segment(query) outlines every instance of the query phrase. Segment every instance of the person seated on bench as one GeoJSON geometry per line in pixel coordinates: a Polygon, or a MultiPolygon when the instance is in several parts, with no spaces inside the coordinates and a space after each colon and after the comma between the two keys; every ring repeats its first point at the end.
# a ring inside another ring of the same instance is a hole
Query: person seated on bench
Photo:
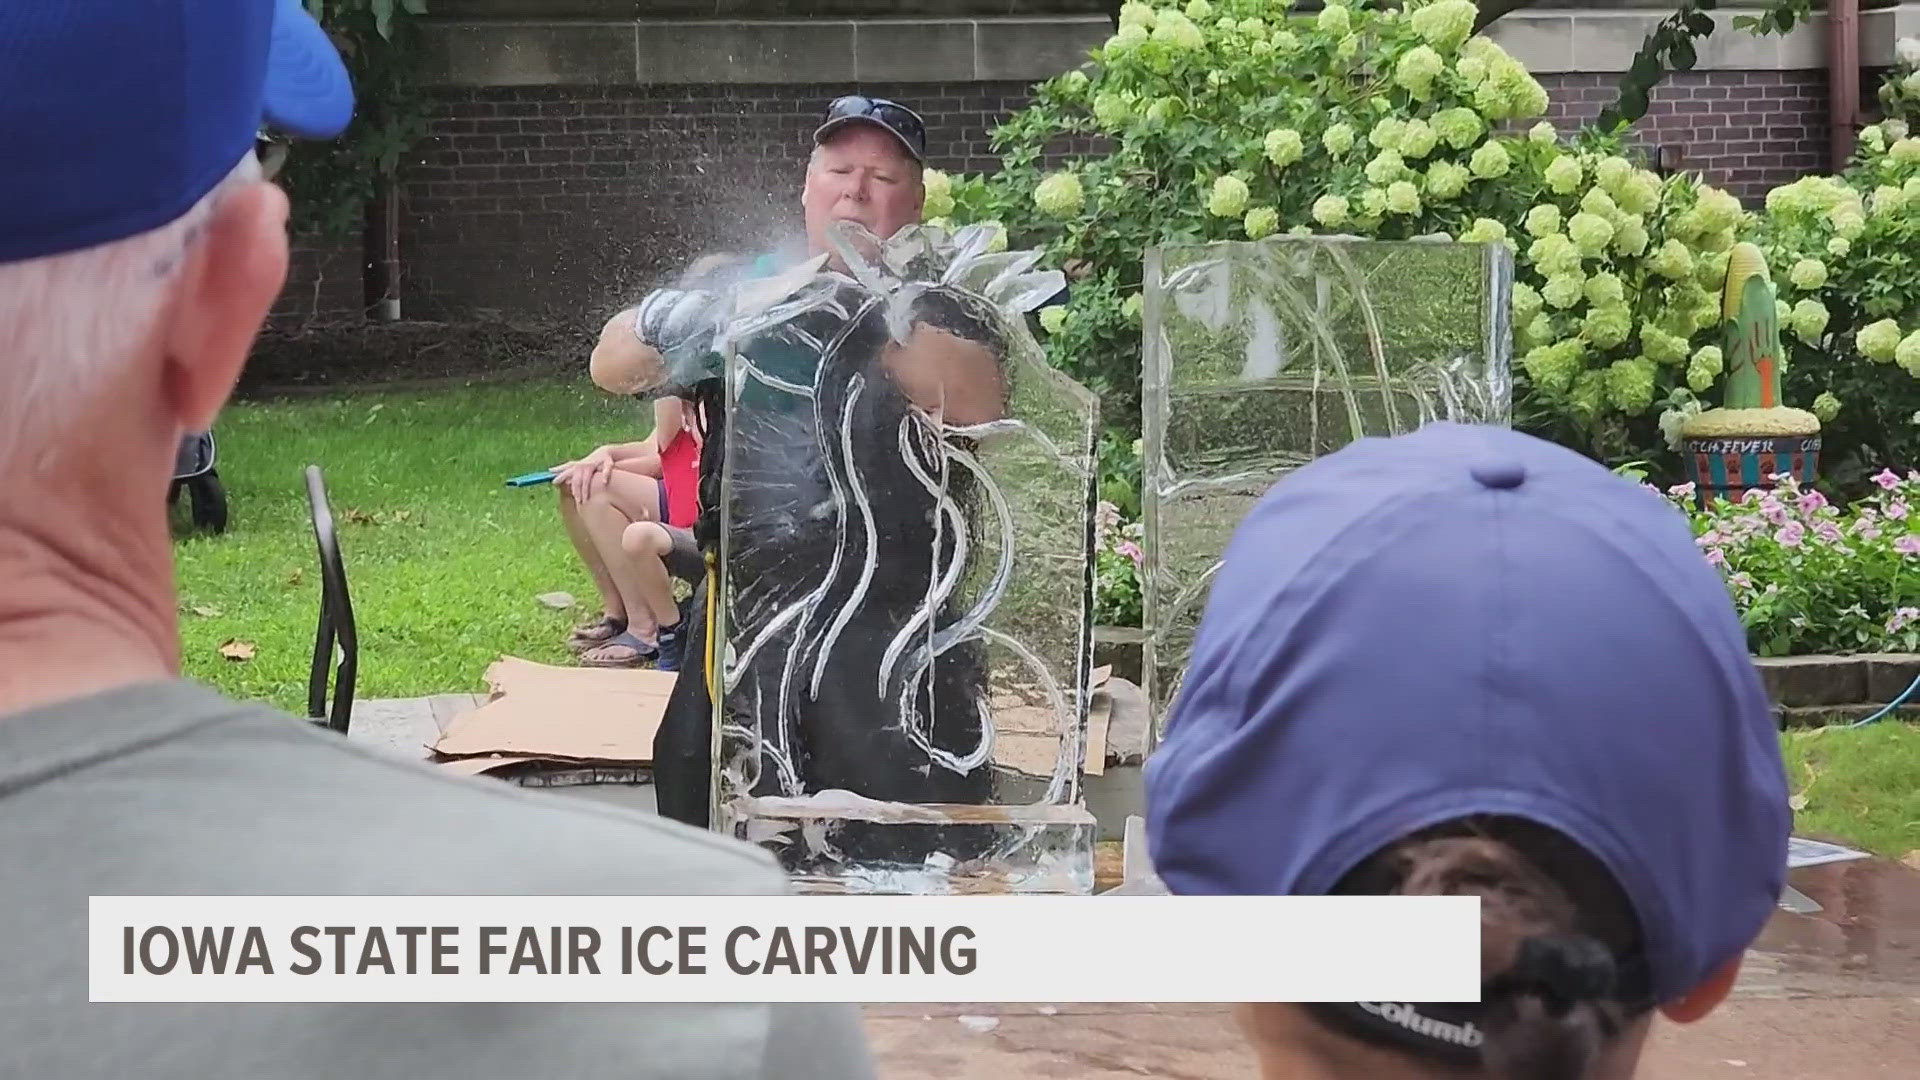
{"type": "MultiPolygon", "coordinates": [[[[688,526],[696,513],[693,471],[700,444],[689,405],[676,397],[654,401],[654,430],[638,442],[608,445],[555,468],[560,513],[574,547],[600,593],[601,617],[574,629],[568,643],[586,666],[628,667],[654,657],[663,671],[677,668],[679,608],[672,594],[672,576],[695,580],[703,570],[688,526]]],[[[632,330],[632,310],[608,320],[589,365],[595,384],[612,393],[623,393],[641,347],[632,330]]]]}

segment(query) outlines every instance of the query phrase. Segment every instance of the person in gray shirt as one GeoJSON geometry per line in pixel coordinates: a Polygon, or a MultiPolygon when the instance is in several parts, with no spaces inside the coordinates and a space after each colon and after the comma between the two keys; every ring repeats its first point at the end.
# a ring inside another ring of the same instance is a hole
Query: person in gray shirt
{"type": "Polygon", "coordinates": [[[263,125],[297,137],[328,138],[345,128],[353,105],[345,70],[298,0],[7,0],[0,13],[0,439],[0,977],[0,1077],[425,1078],[620,1077],[856,1080],[874,1075],[854,1008],[822,1005],[91,1005],[87,977],[87,903],[90,895],[349,894],[779,894],[788,887],[770,859],[753,848],[673,823],[452,776],[364,751],[328,732],[262,707],[231,702],[181,677],[165,494],[181,434],[209,430],[285,277],[287,196],[260,176],[254,137],[263,125]]]}

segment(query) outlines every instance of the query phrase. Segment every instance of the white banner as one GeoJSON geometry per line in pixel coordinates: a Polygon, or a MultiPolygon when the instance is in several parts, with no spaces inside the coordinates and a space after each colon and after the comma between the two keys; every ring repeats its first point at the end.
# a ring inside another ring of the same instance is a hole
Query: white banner
{"type": "Polygon", "coordinates": [[[632,896],[257,896],[102,897],[90,899],[90,987],[94,1002],[1006,1002],[1477,1001],[1480,981],[1479,900],[1471,897],[632,896]]]}

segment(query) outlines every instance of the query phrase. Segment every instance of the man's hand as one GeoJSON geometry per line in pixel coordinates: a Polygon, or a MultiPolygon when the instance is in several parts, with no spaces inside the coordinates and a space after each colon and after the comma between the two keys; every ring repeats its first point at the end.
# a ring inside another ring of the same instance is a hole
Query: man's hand
{"type": "Polygon", "coordinates": [[[554,467],[555,485],[563,487],[575,502],[584,502],[605,489],[614,465],[613,448],[607,445],[597,448],[584,458],[554,467]]]}
{"type": "Polygon", "coordinates": [[[882,361],[908,399],[941,421],[961,428],[1000,419],[1005,413],[1006,386],[1003,372],[993,352],[984,345],[931,326],[917,323],[906,343],[889,342],[882,361]]]}

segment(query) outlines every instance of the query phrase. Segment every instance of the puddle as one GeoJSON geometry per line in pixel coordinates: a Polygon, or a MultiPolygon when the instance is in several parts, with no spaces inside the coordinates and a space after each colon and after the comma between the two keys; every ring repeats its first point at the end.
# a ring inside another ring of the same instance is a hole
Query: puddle
{"type": "Polygon", "coordinates": [[[1819,982],[1826,992],[1868,994],[1912,991],[1920,986],[1920,872],[1886,860],[1870,859],[1799,868],[1789,873],[1789,884],[1822,907],[1820,911],[1804,914],[1778,910],[1753,948],[1761,965],[1784,990],[1819,982]],[[1844,987],[1832,986],[1832,980],[1844,980],[1844,987]]]}

